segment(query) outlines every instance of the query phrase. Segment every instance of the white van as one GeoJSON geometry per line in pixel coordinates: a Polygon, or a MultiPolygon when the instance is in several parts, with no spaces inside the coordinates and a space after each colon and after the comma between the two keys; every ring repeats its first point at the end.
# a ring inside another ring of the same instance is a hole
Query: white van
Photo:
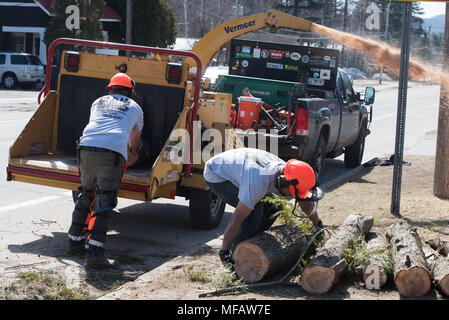
{"type": "Polygon", "coordinates": [[[40,82],[44,82],[45,77],[43,64],[37,56],[25,53],[20,53],[0,52],[0,81],[7,89],[11,89],[20,84],[26,87],[33,87],[40,82]]]}

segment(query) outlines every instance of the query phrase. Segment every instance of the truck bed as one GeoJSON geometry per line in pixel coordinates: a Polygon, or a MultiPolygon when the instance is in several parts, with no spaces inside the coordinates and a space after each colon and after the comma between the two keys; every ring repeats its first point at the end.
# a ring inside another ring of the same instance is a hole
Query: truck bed
{"type": "MultiPolygon", "coordinates": [[[[73,175],[78,176],[78,166],[76,157],[67,155],[55,155],[52,154],[48,155],[37,155],[22,157],[14,157],[10,159],[10,166],[30,169],[58,173],[73,175]]],[[[123,182],[126,183],[150,186],[150,181],[151,169],[131,168],[127,168],[124,177],[123,182]]]]}

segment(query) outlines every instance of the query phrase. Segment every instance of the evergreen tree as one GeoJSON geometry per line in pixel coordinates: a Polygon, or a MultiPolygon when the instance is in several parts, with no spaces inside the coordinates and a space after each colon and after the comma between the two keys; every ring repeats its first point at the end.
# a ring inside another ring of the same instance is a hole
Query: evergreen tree
{"type": "MultiPolygon", "coordinates": [[[[397,1],[391,1],[390,9],[389,26],[389,34],[391,38],[397,40],[401,38],[402,24],[404,3],[397,1]]],[[[422,9],[419,2],[413,2],[412,7],[412,12],[411,31],[413,35],[419,36],[423,36],[424,32],[422,26],[424,21],[418,15],[422,13],[422,9]]]]}
{"type": "Polygon", "coordinates": [[[53,0],[51,5],[54,10],[55,14],[51,19],[49,25],[46,30],[44,37],[44,41],[47,46],[48,47],[52,41],[58,38],[64,37],[75,38],[76,35],[78,31],[74,29],[70,30],[66,27],[66,21],[67,17],[65,11],[68,6],[74,4],[75,1],[71,0],[61,0],[57,1],[53,0]]]}
{"type": "Polygon", "coordinates": [[[54,40],[57,38],[64,37],[84,39],[95,40],[103,40],[102,25],[100,20],[103,14],[104,0],[52,0],[52,7],[55,12],[55,16],[53,16],[45,33],[44,40],[47,46],[54,40]],[[80,10],[80,29],[75,29],[69,30],[66,25],[66,21],[69,16],[66,12],[66,8],[71,5],[76,5],[80,10]]]}
{"type": "MultiPolygon", "coordinates": [[[[174,14],[172,9],[165,0],[133,0],[132,44],[161,47],[166,47],[176,42],[176,26],[174,14]]],[[[122,23],[117,26],[113,33],[111,29],[111,41],[123,42],[125,38],[126,22],[126,0],[108,0],[108,5],[115,9],[120,15],[122,19],[122,23]]]]}
{"type": "Polygon", "coordinates": [[[81,17],[81,32],[79,37],[83,39],[94,40],[104,40],[101,19],[103,15],[103,11],[105,4],[103,0],[78,0],[80,7],[81,17]]]}
{"type": "Polygon", "coordinates": [[[443,50],[444,40],[444,33],[442,32],[440,33],[431,33],[431,43],[432,47],[439,48],[441,49],[439,50],[443,50]]]}
{"type": "Polygon", "coordinates": [[[281,11],[315,22],[320,23],[322,20],[323,4],[329,1],[317,0],[276,0],[274,6],[275,8],[281,11]]]}

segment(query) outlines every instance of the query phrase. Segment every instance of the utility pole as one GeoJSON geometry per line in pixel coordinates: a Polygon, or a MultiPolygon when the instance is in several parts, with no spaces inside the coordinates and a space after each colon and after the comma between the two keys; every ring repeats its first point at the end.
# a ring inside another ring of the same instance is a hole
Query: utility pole
{"type": "Polygon", "coordinates": [[[184,0],[184,19],[185,33],[185,37],[188,38],[188,26],[187,9],[187,4],[186,0],[184,0]]]}
{"type": "MultiPolygon", "coordinates": [[[[347,23],[348,5],[348,0],[345,0],[344,11],[343,29],[344,32],[346,32],[347,23]]],[[[344,45],[342,45],[341,56],[341,67],[344,67],[345,59],[344,60],[345,54],[344,45]]]]}
{"type": "Polygon", "coordinates": [[[204,0],[201,0],[201,17],[203,20],[203,16],[204,4],[204,0]]]}
{"type": "MultiPolygon", "coordinates": [[[[447,80],[443,79],[442,78],[440,92],[440,101],[438,122],[437,137],[434,178],[434,188],[433,192],[435,196],[445,199],[449,199],[449,84],[447,80]]],[[[443,59],[443,71],[448,72],[449,68],[448,64],[449,62],[449,3],[446,4],[444,38],[443,59]]]]}
{"type": "Polygon", "coordinates": [[[325,9],[326,5],[325,0],[322,0],[322,19],[321,23],[324,27],[325,23],[325,9]]]}
{"type": "Polygon", "coordinates": [[[126,3],[126,44],[131,44],[132,42],[132,0],[127,0],[126,3]]]}
{"type": "MultiPolygon", "coordinates": [[[[126,44],[132,44],[132,0],[127,0],[126,3],[126,44]]],[[[131,52],[128,50],[126,53],[128,57],[131,56],[131,52]]]]}

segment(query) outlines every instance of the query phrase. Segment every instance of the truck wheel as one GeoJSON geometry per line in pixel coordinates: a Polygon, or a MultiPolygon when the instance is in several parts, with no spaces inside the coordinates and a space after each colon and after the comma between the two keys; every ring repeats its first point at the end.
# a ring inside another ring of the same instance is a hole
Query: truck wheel
{"type": "Polygon", "coordinates": [[[8,73],[4,75],[2,81],[4,86],[8,89],[13,89],[18,83],[17,77],[12,73],[8,73]]]}
{"type": "Polygon", "coordinates": [[[193,227],[196,228],[205,230],[208,229],[212,229],[218,226],[222,219],[226,203],[221,199],[217,197],[214,193],[209,190],[203,190],[193,189],[191,195],[189,203],[189,213],[191,222],[193,227]]]}
{"type": "Polygon", "coordinates": [[[320,177],[322,177],[324,171],[326,154],[326,144],[325,140],[323,136],[320,136],[317,143],[311,162],[311,167],[314,169],[316,177],[316,183],[318,184],[320,177]]]}
{"type": "Polygon", "coordinates": [[[360,165],[362,162],[365,144],[365,137],[366,124],[364,123],[361,128],[358,136],[357,139],[354,144],[350,146],[345,148],[344,157],[344,164],[346,168],[354,168],[360,165]]]}

